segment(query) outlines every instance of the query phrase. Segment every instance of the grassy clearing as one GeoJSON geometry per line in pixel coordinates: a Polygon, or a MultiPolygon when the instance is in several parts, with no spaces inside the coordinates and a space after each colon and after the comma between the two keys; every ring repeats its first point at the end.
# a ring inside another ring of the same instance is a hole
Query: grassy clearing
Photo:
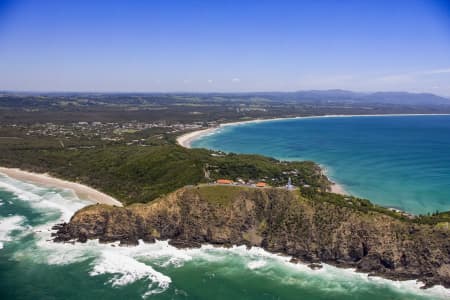
{"type": "Polygon", "coordinates": [[[226,206],[230,205],[235,198],[241,193],[250,189],[244,187],[230,186],[225,186],[213,185],[211,186],[202,186],[198,188],[198,192],[202,200],[204,200],[217,205],[226,206]]]}

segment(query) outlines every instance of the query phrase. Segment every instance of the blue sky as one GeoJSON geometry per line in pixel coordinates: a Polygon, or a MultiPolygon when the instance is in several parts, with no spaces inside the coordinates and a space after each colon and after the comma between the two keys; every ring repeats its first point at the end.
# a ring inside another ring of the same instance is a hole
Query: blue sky
{"type": "Polygon", "coordinates": [[[42,91],[126,91],[149,92],[196,91],[200,92],[263,91],[284,91],[339,88],[360,91],[395,91],[430,92],[450,96],[450,1],[416,0],[396,1],[319,1],[170,1],[94,1],[0,0],[0,89],[42,91]]]}

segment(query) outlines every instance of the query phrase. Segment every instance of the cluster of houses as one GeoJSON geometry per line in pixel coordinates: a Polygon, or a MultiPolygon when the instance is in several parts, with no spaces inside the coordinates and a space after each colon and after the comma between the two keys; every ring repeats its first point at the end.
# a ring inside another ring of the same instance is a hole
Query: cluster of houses
{"type": "Polygon", "coordinates": [[[175,133],[190,130],[197,130],[206,127],[210,127],[217,126],[217,122],[203,122],[183,123],[179,122],[171,123],[164,121],[155,121],[150,123],[133,120],[135,121],[123,122],[105,122],[95,121],[91,122],[81,121],[73,123],[53,123],[49,122],[43,123],[37,123],[29,125],[19,124],[12,124],[9,126],[25,130],[27,136],[50,136],[70,138],[85,137],[91,138],[96,137],[100,137],[105,140],[118,141],[123,139],[123,134],[136,132],[153,128],[165,128],[169,130],[167,132],[175,133]]]}
{"type": "MultiPolygon", "coordinates": [[[[228,179],[217,179],[214,183],[221,185],[231,185],[248,186],[260,188],[270,187],[266,182],[262,181],[255,182],[251,181],[247,182],[239,178],[235,181],[228,179]]],[[[292,185],[291,178],[289,177],[287,185],[285,187],[289,190],[295,189],[296,188],[292,185]]]]}
{"type": "Polygon", "coordinates": [[[255,183],[251,182],[246,183],[246,182],[241,179],[239,179],[236,181],[231,180],[227,179],[217,179],[215,183],[217,184],[228,185],[243,185],[257,187],[261,188],[268,187],[268,185],[266,182],[260,181],[255,183]]]}

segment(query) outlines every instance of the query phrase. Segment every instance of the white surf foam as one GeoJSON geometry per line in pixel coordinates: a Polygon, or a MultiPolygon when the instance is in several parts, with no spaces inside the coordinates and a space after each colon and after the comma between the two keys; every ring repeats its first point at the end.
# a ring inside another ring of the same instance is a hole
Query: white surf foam
{"type": "Polygon", "coordinates": [[[10,216],[12,217],[8,217],[0,219],[0,249],[3,249],[4,245],[4,242],[7,242],[12,240],[11,236],[10,235],[13,231],[25,229],[26,228],[22,226],[23,221],[24,223],[24,218],[20,216],[10,216]]]}
{"type": "Polygon", "coordinates": [[[258,260],[256,261],[252,261],[247,264],[247,267],[252,270],[261,268],[267,265],[267,262],[263,260],[258,260]]]}
{"type": "Polygon", "coordinates": [[[378,277],[373,277],[363,273],[359,273],[352,269],[344,269],[325,264],[321,269],[313,270],[303,263],[296,264],[290,263],[291,257],[277,254],[270,253],[261,248],[255,247],[248,249],[244,246],[237,246],[229,248],[218,248],[207,245],[201,248],[200,259],[204,251],[210,255],[215,254],[221,256],[235,254],[237,259],[242,261],[252,271],[275,278],[279,281],[287,285],[294,285],[317,289],[332,293],[341,293],[345,295],[353,291],[359,291],[368,290],[375,286],[382,288],[386,288],[398,293],[422,296],[438,299],[450,299],[450,290],[441,286],[437,286],[424,290],[420,288],[424,285],[413,280],[405,281],[394,281],[378,277]],[[279,269],[279,273],[274,271],[279,269]]]}
{"type": "Polygon", "coordinates": [[[136,260],[126,255],[122,255],[116,251],[109,250],[111,251],[102,251],[102,255],[95,264],[90,274],[92,276],[103,274],[115,274],[113,278],[108,281],[113,284],[111,286],[124,286],[139,280],[146,279],[151,281],[148,291],[143,296],[147,296],[152,294],[164,292],[169,286],[171,282],[170,278],[155,270],[150,266],[136,260]],[[158,289],[153,288],[153,284],[157,284],[158,289]]]}
{"type": "Polygon", "coordinates": [[[0,178],[0,189],[13,193],[17,198],[30,204],[34,208],[46,213],[53,213],[57,212],[61,214],[60,221],[68,221],[73,214],[79,209],[87,205],[92,203],[85,200],[81,200],[70,190],[57,189],[42,187],[30,183],[26,183],[3,175],[0,178]]]}

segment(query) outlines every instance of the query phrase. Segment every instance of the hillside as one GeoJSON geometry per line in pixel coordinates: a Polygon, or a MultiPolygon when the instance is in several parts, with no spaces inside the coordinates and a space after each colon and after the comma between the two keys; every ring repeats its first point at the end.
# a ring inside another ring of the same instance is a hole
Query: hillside
{"type": "Polygon", "coordinates": [[[123,244],[136,244],[139,238],[147,242],[152,242],[156,239],[170,239],[170,243],[178,247],[197,247],[204,243],[226,246],[236,245],[259,246],[271,252],[287,254],[293,257],[293,263],[298,260],[309,263],[315,263],[313,267],[318,267],[317,263],[323,262],[342,267],[351,267],[370,274],[398,280],[417,279],[425,283],[427,287],[439,284],[450,288],[450,233],[447,221],[428,225],[422,225],[407,221],[379,212],[373,207],[361,203],[356,199],[351,199],[352,205],[341,205],[324,194],[322,200],[310,199],[296,191],[272,188],[261,189],[223,186],[201,186],[184,188],[149,204],[135,204],[122,209],[99,205],[89,206],[77,212],[68,224],[56,225],[55,241],[60,242],[76,240],[84,242],[88,239],[98,239],[102,242],[119,241],[123,244]],[[366,209],[360,209],[356,206],[366,206],[366,209]]]}

